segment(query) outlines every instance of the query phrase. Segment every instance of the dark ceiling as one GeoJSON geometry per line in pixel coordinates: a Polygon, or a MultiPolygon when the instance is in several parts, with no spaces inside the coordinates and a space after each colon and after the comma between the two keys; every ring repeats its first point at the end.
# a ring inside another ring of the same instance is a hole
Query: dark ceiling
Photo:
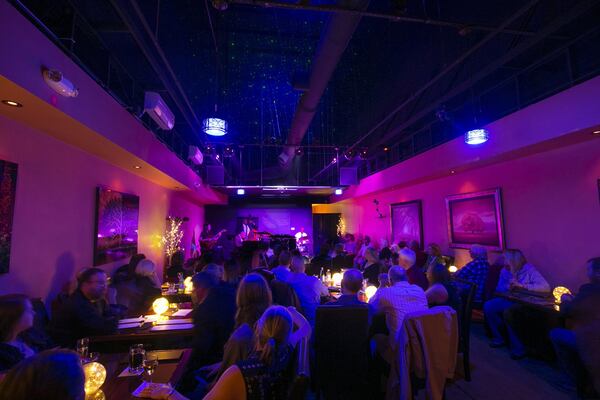
{"type": "MultiPolygon", "coordinates": [[[[458,136],[467,128],[482,125],[591,77],[600,72],[600,0],[497,0],[493,1],[393,0],[372,0],[367,11],[378,16],[364,16],[341,58],[302,144],[307,145],[336,145],[341,149],[307,148],[305,165],[297,166],[296,183],[337,184],[337,169],[342,162],[331,164],[332,157],[349,148],[357,150],[368,149],[367,161],[343,161],[358,166],[362,177],[458,136]]],[[[187,144],[206,145],[208,137],[200,133],[200,120],[214,114],[215,103],[219,114],[229,121],[230,132],[221,143],[246,144],[246,161],[236,163],[238,172],[228,173],[229,184],[246,183],[240,170],[276,164],[277,148],[268,148],[257,158],[254,143],[284,144],[302,91],[293,88],[291,82],[301,82],[307,78],[321,35],[331,13],[286,7],[329,7],[342,1],[282,1],[279,7],[248,6],[231,0],[227,11],[218,11],[206,0],[24,0],[11,2],[23,11],[26,6],[72,55],[130,111],[139,116],[145,90],[159,91],[176,115],[176,133],[154,132],[185,159],[187,144]]],[[[141,121],[154,128],[145,115],[141,121]]]]}

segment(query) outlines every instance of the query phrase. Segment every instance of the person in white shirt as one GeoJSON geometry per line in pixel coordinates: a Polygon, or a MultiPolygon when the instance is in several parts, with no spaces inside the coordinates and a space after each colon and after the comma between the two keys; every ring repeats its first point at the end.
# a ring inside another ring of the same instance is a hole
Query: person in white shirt
{"type": "Polygon", "coordinates": [[[291,273],[290,268],[291,258],[291,254],[287,251],[282,251],[279,256],[278,261],[278,266],[272,269],[271,273],[272,272],[277,280],[284,282],[287,282],[289,278],[291,273]]]}
{"type": "Polygon", "coordinates": [[[323,284],[317,277],[307,275],[305,272],[305,258],[298,255],[292,256],[291,269],[292,271],[289,276],[287,282],[295,291],[302,307],[303,314],[312,326],[314,326],[316,309],[321,302],[321,297],[325,297],[329,295],[328,289],[323,284]]]}
{"type": "MultiPolygon", "coordinates": [[[[501,272],[496,291],[503,292],[521,290],[542,293],[550,292],[550,286],[546,280],[533,265],[529,264],[520,250],[507,249],[504,253],[504,257],[506,266],[501,272]]],[[[505,317],[510,312],[513,307],[519,306],[505,298],[498,297],[487,301],[484,305],[484,313],[492,334],[491,347],[501,347],[506,345],[502,332],[505,328],[508,334],[511,358],[518,359],[525,357],[526,353],[526,349],[514,330],[505,317]]]]}
{"type": "Polygon", "coordinates": [[[424,291],[420,286],[408,284],[406,272],[402,267],[394,266],[388,272],[390,287],[379,288],[374,296],[370,299],[369,303],[374,314],[385,314],[386,322],[389,332],[389,336],[378,334],[373,336],[374,344],[377,351],[387,362],[391,362],[395,349],[395,345],[397,341],[398,333],[401,330],[405,314],[417,311],[423,311],[428,309],[427,299],[424,291]]]}

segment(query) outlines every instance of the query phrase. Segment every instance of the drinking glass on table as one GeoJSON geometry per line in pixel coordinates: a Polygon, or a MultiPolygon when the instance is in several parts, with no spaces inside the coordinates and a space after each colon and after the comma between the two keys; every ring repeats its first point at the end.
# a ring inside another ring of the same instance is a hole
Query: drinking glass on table
{"type": "Polygon", "coordinates": [[[146,372],[147,373],[149,378],[149,382],[152,383],[152,376],[158,366],[158,354],[154,353],[147,353],[143,362],[143,367],[146,372]]]}
{"type": "Polygon", "coordinates": [[[140,374],[143,370],[143,363],[145,356],[145,351],[142,344],[135,344],[129,347],[129,371],[134,374],[140,374]]]}
{"type": "Polygon", "coordinates": [[[76,351],[80,356],[81,358],[85,360],[87,358],[89,349],[89,338],[82,338],[77,340],[76,347],[76,351]]]}

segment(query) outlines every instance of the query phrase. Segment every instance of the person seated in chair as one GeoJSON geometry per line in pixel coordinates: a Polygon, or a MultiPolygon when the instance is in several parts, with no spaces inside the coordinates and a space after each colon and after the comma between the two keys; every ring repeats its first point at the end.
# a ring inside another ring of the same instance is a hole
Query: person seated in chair
{"type": "Polygon", "coordinates": [[[107,291],[107,275],[105,271],[99,268],[94,267],[83,270],[77,277],[78,286],[74,293],[70,295],[54,315],[50,324],[50,330],[54,340],[63,347],[75,347],[77,339],[97,335],[106,335],[116,333],[119,315],[112,309],[105,299],[107,291]]]}
{"type": "Polygon", "coordinates": [[[483,300],[483,296],[485,288],[485,284],[490,267],[488,260],[487,250],[485,247],[478,245],[472,245],[469,251],[472,260],[459,270],[455,275],[456,278],[476,284],[476,289],[473,301],[477,308],[480,308],[483,300]]]}
{"type": "Polygon", "coordinates": [[[22,339],[21,334],[33,326],[34,312],[31,302],[25,295],[15,294],[0,296],[0,373],[9,369],[26,358],[35,354],[35,350],[27,341],[22,339]]]}
{"type": "MultiPolygon", "coordinates": [[[[546,293],[550,291],[550,287],[548,283],[533,265],[529,264],[520,250],[512,249],[507,249],[504,253],[504,257],[506,264],[506,268],[501,273],[496,291],[501,292],[517,290],[524,290],[541,293],[546,293]]],[[[490,347],[503,347],[506,343],[501,332],[505,327],[508,335],[511,354],[511,358],[516,359],[520,359],[526,356],[526,350],[524,346],[510,322],[510,315],[518,305],[511,301],[501,297],[497,297],[484,303],[484,313],[493,336],[490,347]]]]}
{"type": "Polygon", "coordinates": [[[550,332],[550,338],[554,346],[560,364],[563,370],[570,378],[572,384],[581,383],[585,378],[585,367],[596,391],[600,394],[600,340],[599,336],[600,328],[600,256],[587,261],[587,275],[590,283],[582,285],[575,296],[565,294],[561,297],[560,314],[568,320],[571,329],[555,328],[550,332]]]}
{"type": "Polygon", "coordinates": [[[276,279],[283,282],[287,282],[289,279],[291,274],[290,267],[291,259],[292,257],[289,251],[282,251],[279,256],[278,261],[278,266],[272,269],[271,271],[274,275],[276,279]]]}
{"type": "Polygon", "coordinates": [[[410,284],[418,285],[420,287],[424,290],[427,290],[429,283],[426,276],[423,272],[421,268],[416,265],[416,255],[414,251],[407,247],[404,248],[399,251],[398,264],[406,270],[407,279],[410,284]]]}
{"type": "Polygon", "coordinates": [[[456,288],[452,282],[450,274],[446,266],[442,264],[437,264],[428,270],[427,276],[431,286],[425,291],[429,306],[444,305],[448,305],[457,310],[460,301],[456,288]]]}
{"type": "Polygon", "coordinates": [[[358,299],[358,295],[363,285],[363,277],[361,272],[357,269],[349,269],[344,272],[341,284],[341,296],[337,300],[327,303],[327,305],[350,306],[358,306],[362,305],[366,306],[367,304],[358,299]]]}
{"type": "Polygon", "coordinates": [[[366,263],[363,272],[363,278],[367,280],[369,285],[379,286],[378,278],[380,273],[383,272],[383,268],[379,260],[378,253],[374,248],[370,247],[366,249],[365,254],[366,263]]]}
{"type": "Polygon", "coordinates": [[[305,259],[301,256],[293,256],[291,266],[292,272],[287,283],[291,286],[297,295],[301,306],[303,314],[313,327],[314,325],[316,308],[321,302],[321,297],[325,297],[329,295],[329,291],[317,277],[307,275],[305,271],[305,259]]]}

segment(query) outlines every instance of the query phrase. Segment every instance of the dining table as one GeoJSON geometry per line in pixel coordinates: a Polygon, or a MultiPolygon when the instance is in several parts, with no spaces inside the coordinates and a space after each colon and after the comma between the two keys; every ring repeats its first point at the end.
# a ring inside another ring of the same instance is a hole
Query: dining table
{"type": "MultiPolygon", "coordinates": [[[[128,374],[129,364],[128,353],[101,353],[97,361],[105,367],[107,373],[105,381],[98,392],[86,396],[86,399],[94,400],[97,399],[115,400],[140,399],[131,394],[144,382],[150,379],[145,372],[138,374],[128,374]],[[128,376],[118,376],[124,374],[128,376]]],[[[168,350],[152,351],[158,357],[158,365],[151,379],[155,383],[169,383],[174,387],[178,384],[186,370],[188,364],[192,353],[192,349],[172,349],[168,350]]]]}

